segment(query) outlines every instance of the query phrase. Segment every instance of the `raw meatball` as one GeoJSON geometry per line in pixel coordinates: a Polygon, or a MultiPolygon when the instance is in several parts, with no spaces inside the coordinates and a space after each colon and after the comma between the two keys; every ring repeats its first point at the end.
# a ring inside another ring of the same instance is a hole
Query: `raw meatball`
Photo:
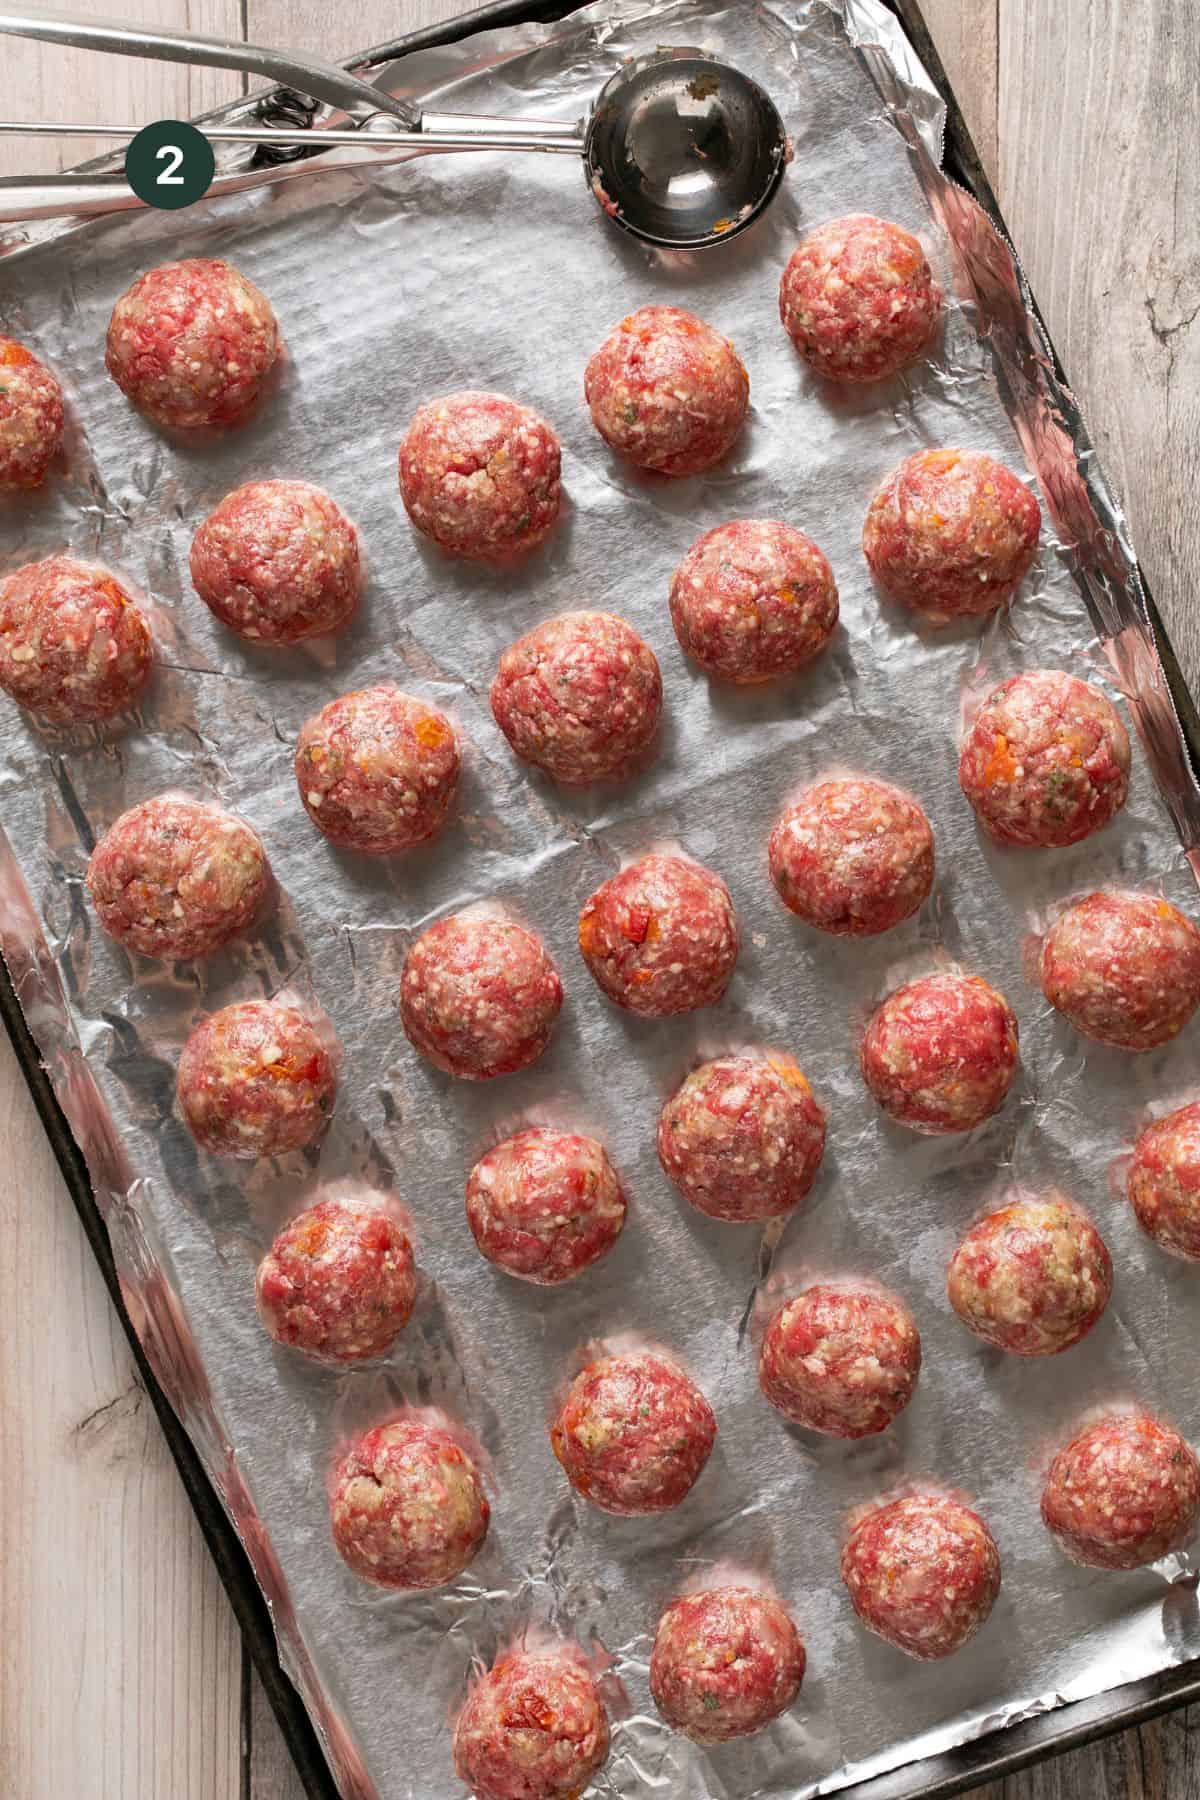
{"type": "Polygon", "coordinates": [[[607,1355],[585,1367],[573,1382],[550,1430],[552,1449],[576,1492],[605,1512],[627,1516],[659,1513],[678,1505],[690,1491],[709,1458],[717,1433],[715,1417],[703,1394],[675,1363],[653,1352],[607,1355]]]}
{"type": "Polygon", "coordinates": [[[1055,1355],[1079,1342],[1099,1320],[1112,1294],[1112,1264],[1108,1248],[1086,1215],[1063,1196],[1053,1192],[1043,1198],[1018,1200],[978,1221],[962,1239],[948,1267],[948,1298],[963,1323],[980,1338],[1002,1350],[1025,1356],[1055,1355]]]}
{"type": "Polygon", "coordinates": [[[498,916],[451,916],[430,926],[410,947],[401,978],[400,1005],[402,1024],[413,1046],[437,1068],[464,1079],[483,1080],[518,1071],[534,1061],[545,1050],[561,1007],[563,992],[559,974],[539,939],[521,926],[498,916]]]}
{"type": "Polygon", "coordinates": [[[466,390],[426,403],[415,415],[399,448],[400,494],[413,525],[447,552],[475,560],[493,561],[531,550],[547,537],[558,518],[561,494],[559,441],[552,427],[531,408],[497,393],[466,390]]]}
{"type": "Polygon", "coordinates": [[[1047,1477],[1041,1500],[1041,1516],[1065,1555],[1075,1563],[1102,1569],[1127,1570],[1151,1564],[1190,1540],[1200,1511],[1200,1464],[1189,1444],[1172,1429],[1145,1413],[1112,1415],[1084,1429],[1057,1454],[1047,1477]]]}
{"type": "Polygon", "coordinates": [[[454,1733],[453,1752],[456,1772],[478,1800],[576,1800],[606,1761],[610,1742],[608,1719],[598,1688],[581,1654],[568,1645],[508,1652],[475,1682],[459,1714],[454,1733]]]}
{"type": "Polygon", "coordinates": [[[546,1286],[577,1276],[613,1248],[626,1220],[626,1201],[604,1147],[591,1137],[534,1127],[520,1132],[496,1145],[474,1165],[466,1186],[466,1216],[479,1250],[487,1260],[515,1276],[546,1286]]]}
{"type": "Polygon", "coordinates": [[[1013,594],[1033,563],[1042,518],[1036,497],[1010,471],[983,453],[958,449],[920,451],[906,459],[889,476],[870,503],[863,529],[863,550],[873,573],[887,593],[934,623],[991,613],[1013,594]]]}
{"type": "Polygon", "coordinates": [[[721,878],[701,865],[677,854],[649,854],[630,864],[596,890],[583,907],[578,926],[579,947],[591,973],[605,994],[617,1005],[647,1017],[663,1017],[712,1005],[722,997],[732,975],[740,944],[739,927],[730,894],[721,878]]]}
{"type": "Polygon", "coordinates": [[[662,704],[662,677],[653,651],[624,620],[604,612],[576,611],[548,620],[504,651],[490,694],[493,715],[516,754],[563,784],[581,785],[628,775],[656,735],[662,704]]]}
{"type": "Polygon", "coordinates": [[[807,923],[838,936],[871,937],[893,928],[919,909],[931,892],[934,875],[934,842],[928,819],[918,804],[892,785],[864,778],[838,778],[817,783],[780,817],[770,837],[769,855],[770,876],[784,904],[807,923]]]}
{"type": "Polygon", "coordinates": [[[179,1061],[176,1093],[183,1118],[196,1141],[209,1152],[247,1159],[278,1155],[310,1145],[323,1132],[333,1108],[336,1091],[335,1064],[320,1030],[297,1008],[267,999],[232,1004],[200,1020],[190,1033],[179,1061]]]}
{"type": "Polygon", "coordinates": [[[879,1105],[898,1123],[920,1133],[938,1135],[971,1130],[1000,1108],[1013,1082],[1019,1065],[1017,1021],[1005,998],[980,978],[946,973],[920,978],[894,991],[875,1012],[860,1046],[860,1064],[865,1083],[879,1105]]]}
{"type": "Polygon", "coordinates": [[[714,329],[687,311],[666,305],[646,305],[624,318],[590,359],[585,372],[585,394],[594,425],[611,449],[639,468],[671,476],[688,476],[709,470],[727,454],[741,431],[749,405],[749,378],[732,345],[714,329]]]}
{"type": "Polygon", "coordinates": [[[1144,1051],[1173,1039],[1188,1022],[1200,1001],[1200,930],[1176,908],[1163,899],[1140,893],[1105,891],[1090,894],[1067,908],[1047,933],[1042,949],[1040,971],[1044,996],[1080,1032],[1110,1046],[1133,1051],[1144,1051]]]}
{"type": "Polygon", "coordinates": [[[1034,847],[1058,847],[1077,843],[1110,822],[1127,798],[1131,755],[1129,737],[1111,702],[1096,688],[1063,672],[1042,670],[1015,676],[991,691],[962,742],[959,766],[960,786],[986,830],[1001,843],[1034,847]]]}
{"type": "Polygon", "coordinates": [[[411,1316],[417,1293],[411,1245],[405,1232],[381,1204],[367,1199],[343,1197],[321,1201],[295,1217],[279,1234],[257,1268],[256,1299],[261,1322],[273,1340],[334,1364],[351,1364],[386,1353],[411,1316]]]}
{"type": "Polygon", "coordinates": [[[842,1551],[841,1574],[861,1623],[905,1654],[921,1660],[936,1660],[960,1650],[986,1621],[1002,1584],[998,1549],[983,1519],[964,1505],[936,1492],[910,1495],[875,1507],[856,1523],[842,1551]]]}
{"type": "Polygon", "coordinates": [[[388,684],[381,684],[335,698],[302,726],[293,763],[301,799],[312,822],[336,847],[379,856],[409,849],[431,838],[441,829],[456,793],[461,765],[458,737],[449,719],[439,709],[388,684]]]}
{"type": "Polygon", "coordinates": [[[190,574],[196,592],[221,622],[244,639],[271,644],[289,644],[342,629],[353,614],[362,588],[363,570],[356,528],[324,490],[303,481],[268,480],[249,483],[229,493],[198,529],[190,551],[190,574]]]}
{"type": "Polygon", "coordinates": [[[827,646],[839,619],[838,592],[828,560],[814,542],[795,528],[775,520],[738,519],[708,531],[693,544],[673,575],[669,606],[679,645],[710,675],[748,686],[803,669],[827,646]]]}
{"type": "Polygon", "coordinates": [[[476,1555],[487,1533],[490,1511],[477,1467],[447,1429],[417,1417],[402,1416],[371,1430],[351,1444],[333,1471],[330,1495],[330,1519],[335,1548],[356,1575],[384,1588],[413,1590],[437,1587],[453,1581],[476,1555]]]}
{"type": "Polygon", "coordinates": [[[805,1648],[788,1613],[772,1595],[741,1587],[724,1587],[681,1596],[667,1607],[658,1621],[650,1662],[649,1679],[653,1701],[666,1722],[698,1744],[715,1745],[756,1732],[791,1706],[799,1692],[806,1666],[805,1648]]]}
{"type": "Polygon", "coordinates": [[[839,1438],[857,1439],[883,1431],[912,1399],[921,1366],[921,1339],[909,1309],[894,1295],[880,1288],[817,1283],[783,1305],[772,1316],[765,1331],[759,1357],[759,1382],[766,1399],[793,1423],[839,1438]]]}
{"type": "Polygon", "coordinates": [[[132,707],[145,687],[153,662],[153,643],[144,615],[112,573],[61,555],[21,567],[0,584],[0,686],[10,697],[46,721],[55,723],[88,722],[107,719],[132,707]]]}
{"type": "Polygon", "coordinates": [[[239,424],[248,415],[280,353],[279,329],[271,305],[258,288],[224,260],[191,259],[159,266],[140,276],[116,303],[107,333],[106,364],[111,376],[136,408],[160,426],[188,429],[239,424]]]}
{"type": "Polygon", "coordinates": [[[161,795],[138,804],[121,815],[96,846],[89,862],[87,882],[103,930],[127,948],[155,958],[193,958],[206,956],[245,931],[261,913],[272,885],[265,851],[256,833],[242,820],[211,805],[184,797],[161,795]]]}
{"type": "Polygon", "coordinates": [[[1200,1261],[1200,1103],[1193,1102],[1153,1121],[1138,1137],[1128,1175],[1128,1195],[1141,1228],[1164,1249],[1189,1260],[1200,1261]]]}
{"type": "Polygon", "coordinates": [[[942,296],[919,241],[895,223],[864,214],[854,214],[819,225],[795,250],[781,278],[779,298],[780,319],[799,353],[818,374],[833,381],[868,382],[892,376],[926,349],[940,318],[942,296]]]}
{"type": "Polygon", "coordinates": [[[64,428],[64,407],[62,391],[56,378],[32,352],[13,340],[0,335],[0,492],[35,488],[42,483],[59,448],[64,428]]]}
{"type": "Polygon", "coordinates": [[[693,1071],[661,1109],[657,1135],[658,1153],[664,1171],[693,1207],[708,1216],[730,1222],[759,1221],[784,1215],[808,1194],[820,1166],[825,1146],[826,1118],[800,1068],[790,1056],[746,1053],[713,1059],[693,1071]]]}

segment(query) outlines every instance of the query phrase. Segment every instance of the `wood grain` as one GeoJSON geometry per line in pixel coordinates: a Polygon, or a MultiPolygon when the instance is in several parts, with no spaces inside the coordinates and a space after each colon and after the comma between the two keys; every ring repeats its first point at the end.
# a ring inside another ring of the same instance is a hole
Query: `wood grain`
{"type": "Polygon", "coordinates": [[[0,1036],[0,1141],[6,1148],[6,1176],[0,1184],[0,1241],[4,1246],[0,1363],[0,1792],[14,1800],[216,1799],[238,1795],[240,1755],[239,1678],[241,1646],[231,1613],[146,1396],[136,1383],[124,1338],[7,1040],[0,1036]]]}
{"type": "Polygon", "coordinates": [[[1083,0],[1000,0],[999,192],[1001,203],[1064,365],[1069,371],[1107,472],[1126,505],[1141,559],[1190,683],[1200,674],[1200,622],[1194,602],[1200,519],[1200,111],[1196,104],[1196,30],[1200,15],[1193,0],[1083,0]]]}
{"type": "MultiPolygon", "coordinates": [[[[4,117],[49,122],[98,122],[141,125],[163,117],[187,118],[235,98],[243,91],[243,77],[235,72],[162,63],[151,60],[80,52],[5,36],[1,58],[4,117]]],[[[113,17],[164,28],[185,28],[222,37],[242,37],[240,0],[119,0],[110,5],[97,0],[78,0],[70,9],[81,16],[113,17]]],[[[113,139],[5,139],[0,145],[0,173],[52,172],[114,149],[113,139]]],[[[277,0],[273,10],[282,17],[287,8],[277,0]]]]}
{"type": "Polygon", "coordinates": [[[998,115],[998,0],[922,0],[922,11],[984,168],[992,175],[997,165],[998,115]]]}
{"type": "MultiPolygon", "coordinates": [[[[0,1185],[0,1240],[7,1246],[0,1311],[0,1793],[29,1800],[303,1800],[262,1688],[248,1677],[233,1621],[128,1358],[85,1241],[8,1047],[0,1041],[0,1138],[21,1181],[0,1185]]],[[[1195,0],[924,0],[926,17],[1111,474],[1126,501],[1140,552],[1193,686],[1200,686],[1200,625],[1190,604],[1196,568],[1200,387],[1200,115],[1194,103],[1195,0]]],[[[241,91],[237,75],[67,52],[5,41],[6,111],[33,118],[146,120],[200,112],[241,91]]],[[[319,0],[73,0],[77,8],[341,54],[452,15],[458,0],[366,0],[338,11],[319,0]]],[[[1187,1712],[977,1791],[973,1800],[1200,1800],[1200,1721],[1187,1712]]],[[[88,144],[9,140],[0,144],[4,173],[61,167],[95,152],[88,144]]]]}

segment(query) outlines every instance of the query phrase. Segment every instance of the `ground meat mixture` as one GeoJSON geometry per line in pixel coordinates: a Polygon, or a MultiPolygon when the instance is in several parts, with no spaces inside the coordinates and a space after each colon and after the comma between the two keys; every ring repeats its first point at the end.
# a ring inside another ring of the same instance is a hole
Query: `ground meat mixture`
{"type": "Polygon", "coordinates": [[[839,936],[873,936],[895,927],[919,909],[931,892],[934,875],[934,842],[928,819],[918,804],[892,785],[864,778],[840,778],[823,781],[808,789],[779,819],[768,842],[771,879],[785,905],[806,923],[839,936]]]}
{"type": "Polygon", "coordinates": [[[1107,891],[1092,893],[1065,909],[1044,937],[1039,974],[1046,999],[1081,1033],[1116,1048],[1142,1052],[1174,1038],[1188,1022],[1200,1001],[1200,930],[1165,899],[1133,892],[1107,891]]]}
{"type": "Polygon", "coordinates": [[[623,319],[589,360],[585,374],[585,393],[594,426],[613,451],[639,468],[677,478],[709,470],[726,456],[742,430],[749,404],[749,378],[732,345],[714,329],[687,311],[669,305],[647,305],[623,319]]]}
{"type": "Polygon", "coordinates": [[[384,1588],[412,1590],[439,1587],[453,1581],[475,1557],[487,1533],[490,1511],[477,1466],[448,1430],[417,1415],[404,1415],[371,1430],[352,1443],[333,1469],[330,1490],[331,1531],[337,1551],[357,1576],[384,1588]]]}
{"type": "Polygon", "coordinates": [[[1041,1500],[1042,1519],[1065,1555],[1075,1563],[1108,1570],[1129,1570],[1155,1562],[1190,1541],[1200,1510],[1200,1464],[1189,1444],[1170,1427],[1144,1413],[1111,1415],[1084,1429],[1058,1453],[1047,1476],[1041,1500]]]}
{"type": "Polygon", "coordinates": [[[865,1627],[911,1657],[934,1661],[960,1650],[986,1621],[1001,1587],[1000,1555],[984,1520],[966,1506],[941,1494],[930,1492],[906,1496],[871,1509],[854,1526],[841,1554],[841,1574],[856,1612],[865,1627]]]}
{"type": "Polygon", "coordinates": [[[191,580],[199,596],[225,626],[247,640],[269,644],[289,644],[342,629],[352,616],[360,595],[364,574],[357,529],[324,490],[303,481],[268,480],[249,483],[228,494],[195,533],[190,554],[191,580]]]}
{"type": "Polygon", "coordinates": [[[109,571],[60,555],[19,568],[0,584],[0,688],[21,705],[50,723],[90,722],[109,718],[132,707],[143,691],[153,666],[154,648],[146,619],[128,592],[109,571]]]}
{"type": "Polygon", "coordinates": [[[1031,847],[1058,847],[1077,843],[1110,822],[1127,798],[1131,755],[1128,733],[1111,703],[1097,688],[1063,672],[1038,670],[1011,678],[988,695],[963,741],[959,765],[959,783],[985,829],[1001,843],[1031,847]]]}
{"type": "Polygon", "coordinates": [[[693,544],[672,576],[669,608],[681,649],[712,676],[745,685],[768,681],[804,668],[827,646],[839,619],[838,592],[829,562],[814,542],[797,529],[775,520],[738,519],[708,531],[693,544]]]}
{"type": "Polygon", "coordinates": [[[658,1619],[649,1670],[650,1693],[659,1712],[670,1725],[701,1745],[719,1744],[757,1732],[792,1705],[800,1689],[806,1666],[805,1648],[788,1613],[773,1595],[735,1585],[684,1595],[672,1602],[658,1619]]]}
{"type": "Polygon", "coordinates": [[[415,415],[399,448],[400,494],[413,525],[447,552],[474,560],[495,561],[530,551],[548,536],[560,514],[560,444],[552,427],[531,408],[497,393],[466,390],[426,403],[415,415]]]}
{"type": "Polygon", "coordinates": [[[1193,1102],[1151,1122],[1137,1139],[1127,1178],[1127,1193],[1141,1228],[1165,1250],[1193,1261],[1200,1261],[1200,1103],[1193,1102]]]}
{"type": "Polygon", "coordinates": [[[591,973],[608,998],[621,1007],[647,1017],[664,1017],[712,1005],[721,998],[732,976],[740,944],[739,928],[729,891],[719,875],[681,855],[651,853],[630,864],[592,893],[581,912],[578,929],[579,948],[591,973]]]}
{"type": "Polygon", "coordinates": [[[759,1356],[759,1382],[766,1399],[791,1422],[834,1437],[856,1439],[882,1432],[912,1399],[921,1368],[921,1341],[916,1324],[902,1301],[892,1293],[869,1285],[817,1283],[776,1309],[766,1327],[759,1356]]]}
{"type": "Polygon", "coordinates": [[[109,373],[137,409],[160,426],[184,429],[236,425],[249,414],[280,354],[279,330],[271,305],[259,289],[229,264],[217,259],[191,259],[159,266],[140,276],[116,303],[107,333],[106,362],[109,373]]]}
{"type": "Polygon", "coordinates": [[[860,1063],[865,1083],[879,1105],[894,1121],[920,1133],[940,1135],[970,1130],[996,1112],[1003,1103],[1018,1071],[1018,1023],[1005,998],[980,978],[947,972],[918,979],[896,990],[876,1011],[861,1042],[860,1063]]]}
{"type": "Polygon", "coordinates": [[[799,1066],[789,1055],[749,1052],[710,1060],[692,1072],[662,1108],[658,1126],[658,1154],[665,1173],[693,1207],[710,1217],[730,1222],[756,1222],[785,1215],[809,1193],[824,1155],[826,1118],[799,1066]]]}
{"type": "Polygon", "coordinates": [[[662,679],[654,652],[624,620],[604,612],[578,611],[560,615],[537,627],[504,651],[490,694],[493,715],[516,755],[565,785],[578,785],[621,778],[633,772],[657,733],[662,703],[662,679]]]}
{"type": "Polygon", "coordinates": [[[95,847],[88,868],[87,883],[102,929],[128,949],[150,957],[193,958],[205,956],[244,932],[261,915],[272,887],[269,866],[259,836],[242,820],[215,807],[186,797],[161,795],[138,804],[121,815],[95,847]]]}
{"type": "Polygon", "coordinates": [[[1112,1290],[1112,1263],[1107,1247],[1087,1216],[1061,1194],[1051,1193],[1042,1198],[1017,1200],[980,1220],[963,1237],[948,1267],[948,1298],[963,1323],[980,1338],[999,1349],[1026,1356],[1054,1355],[1078,1343],[1094,1326],[1108,1305],[1112,1290]]]}
{"type": "Polygon", "coordinates": [[[275,1156],[310,1145],[323,1133],[333,1108],[337,1086],[334,1061],[321,1031],[299,1009],[276,1001],[258,1000],[234,1003],[200,1020],[190,1033],[179,1061],[176,1095],[185,1123],[200,1146],[209,1152],[247,1159],[275,1156]]]}
{"type": "Polygon", "coordinates": [[[326,1199],[303,1211],[280,1232],[257,1268],[256,1299],[261,1322],[272,1339],[321,1360],[345,1366],[384,1354],[410,1319],[417,1295],[412,1249],[405,1231],[378,1200],[358,1196],[326,1199]]]}
{"type": "Polygon", "coordinates": [[[898,225],[866,214],[854,214],[819,225],[795,250],[783,274],[779,294],[780,319],[799,353],[818,374],[833,381],[868,382],[891,377],[928,347],[940,319],[942,296],[918,239],[898,225]]]}
{"type": "Polygon", "coordinates": [[[543,1054],[562,1005],[562,982],[550,957],[535,934],[499,916],[455,916],[440,920],[426,930],[410,947],[401,979],[400,1006],[403,1028],[416,1049],[438,1068],[451,1075],[470,1080],[484,1080],[521,1070],[543,1054]]]}
{"type": "Polygon", "coordinates": [[[454,1764],[458,1775],[478,1800],[577,1800],[606,1761],[610,1742],[608,1718],[597,1685],[580,1652],[565,1644],[540,1649],[509,1651],[475,1682],[458,1716],[453,1739],[454,1764]]]}
{"type": "Polygon", "coordinates": [[[626,1215],[626,1199],[602,1144],[590,1137],[535,1126],[517,1133],[490,1149],[473,1167],[466,1185],[466,1216],[480,1253],[491,1263],[522,1279],[545,1285],[561,1283],[581,1273],[609,1251],[622,1231],[626,1215]]]}
{"type": "Polygon", "coordinates": [[[63,393],[55,376],[32,352],[13,340],[0,335],[0,492],[33,489],[42,483],[59,448],[64,428],[63,393]]]}
{"type": "Polygon", "coordinates": [[[386,683],[335,698],[301,727],[293,765],[300,796],[312,822],[335,847],[373,855],[386,855],[410,849],[434,836],[443,826],[457,789],[461,766],[458,736],[450,720],[441,710],[386,683]]]}
{"type": "Polygon", "coordinates": [[[993,612],[1013,594],[1033,563],[1042,518],[1036,497],[1010,471],[983,453],[954,448],[921,451],[906,459],[889,476],[870,503],[863,529],[863,549],[871,570],[886,592],[933,623],[993,612]]]}
{"type": "Polygon", "coordinates": [[[653,1352],[607,1355],[585,1367],[575,1378],[550,1430],[552,1448],[574,1490],[607,1513],[628,1516],[659,1513],[677,1505],[686,1497],[708,1461],[717,1433],[716,1419],[705,1397],[678,1365],[653,1352]]]}

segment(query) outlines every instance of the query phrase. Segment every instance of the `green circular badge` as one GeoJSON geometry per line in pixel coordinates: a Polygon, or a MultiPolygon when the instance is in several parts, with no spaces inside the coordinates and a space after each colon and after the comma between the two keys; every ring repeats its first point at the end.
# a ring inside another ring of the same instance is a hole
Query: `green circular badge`
{"type": "Polygon", "coordinates": [[[215,170],[214,154],[210,143],[195,127],[186,122],[163,119],[145,127],[130,141],[125,158],[125,176],[135,194],[148,205],[160,209],[178,209],[194,204],[203,197],[212,182],[215,170]]]}

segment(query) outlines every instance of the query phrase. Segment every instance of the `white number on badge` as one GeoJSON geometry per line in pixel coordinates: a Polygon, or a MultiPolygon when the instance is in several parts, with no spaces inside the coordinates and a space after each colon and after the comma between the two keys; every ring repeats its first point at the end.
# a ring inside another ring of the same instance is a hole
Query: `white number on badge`
{"type": "Polygon", "coordinates": [[[183,151],[177,145],[163,145],[156,151],[156,161],[168,164],[156,177],[156,186],[184,186],[184,177],[178,173],[184,159],[183,151]]]}

